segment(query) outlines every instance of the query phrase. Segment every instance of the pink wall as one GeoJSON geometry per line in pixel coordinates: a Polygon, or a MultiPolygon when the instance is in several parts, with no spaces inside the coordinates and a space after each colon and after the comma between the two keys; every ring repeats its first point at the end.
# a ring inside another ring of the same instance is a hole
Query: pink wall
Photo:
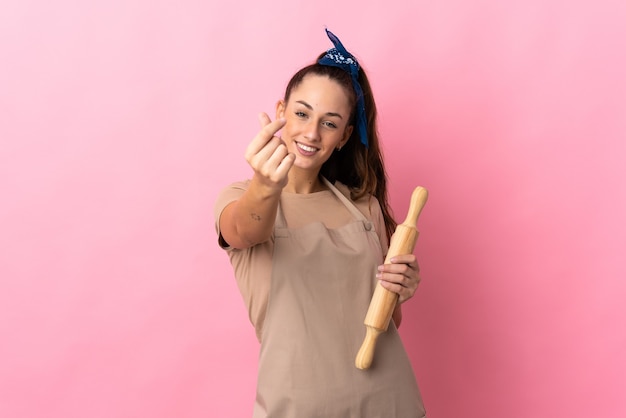
{"type": "Polygon", "coordinates": [[[626,381],[625,272],[626,81],[626,7],[619,1],[461,1],[335,2],[250,2],[246,8],[235,2],[113,0],[108,2],[22,0],[0,6],[0,279],[0,417],[249,417],[254,393],[257,345],[225,256],[216,246],[211,208],[217,191],[226,183],[249,176],[242,153],[257,128],[256,113],[272,110],[290,74],[329,45],[322,30],[326,24],[364,61],[376,90],[391,180],[391,198],[398,217],[404,217],[409,190],[421,183],[432,193],[421,220],[417,250],[424,280],[417,297],[406,306],[402,331],[431,417],[623,417],[626,381]]]}

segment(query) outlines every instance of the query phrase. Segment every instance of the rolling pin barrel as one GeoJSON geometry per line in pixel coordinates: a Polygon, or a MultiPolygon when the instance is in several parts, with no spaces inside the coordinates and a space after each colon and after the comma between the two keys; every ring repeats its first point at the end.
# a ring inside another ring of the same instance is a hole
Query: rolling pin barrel
{"type": "MultiPolygon", "coordinates": [[[[376,342],[379,335],[387,330],[390,321],[398,299],[399,295],[386,289],[378,282],[377,284],[364,321],[366,328],[366,336],[354,362],[358,369],[368,369],[372,363],[376,342]]],[[[425,188],[418,186],[412,193],[408,214],[404,222],[397,227],[392,237],[387,255],[384,263],[389,264],[392,257],[400,255],[413,253],[419,232],[416,227],[418,218],[428,198],[428,192],[425,188]]]]}

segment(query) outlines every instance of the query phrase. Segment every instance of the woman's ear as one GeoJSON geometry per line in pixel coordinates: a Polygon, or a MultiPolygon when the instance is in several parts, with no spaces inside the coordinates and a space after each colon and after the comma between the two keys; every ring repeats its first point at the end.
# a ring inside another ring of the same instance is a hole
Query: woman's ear
{"type": "Polygon", "coordinates": [[[278,101],[276,105],[276,114],[275,119],[279,119],[284,117],[285,115],[285,103],[282,99],[278,101]]]}
{"type": "Polygon", "coordinates": [[[350,137],[353,131],[353,125],[348,125],[345,130],[344,133],[344,135],[341,141],[340,142],[340,148],[344,146],[346,144],[350,137]]]}

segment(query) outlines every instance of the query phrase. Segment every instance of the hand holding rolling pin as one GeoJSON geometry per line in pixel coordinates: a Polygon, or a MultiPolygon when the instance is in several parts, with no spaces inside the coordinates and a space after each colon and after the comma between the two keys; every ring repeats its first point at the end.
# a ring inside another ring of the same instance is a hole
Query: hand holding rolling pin
{"type": "MultiPolygon", "coordinates": [[[[398,304],[401,304],[413,297],[421,280],[419,266],[415,255],[411,254],[399,255],[393,257],[389,260],[390,264],[383,264],[378,267],[378,271],[376,278],[380,280],[381,286],[394,293],[398,294],[398,304]]],[[[400,325],[396,323],[396,326],[400,325]]]]}
{"type": "Polygon", "coordinates": [[[422,187],[416,187],[412,194],[408,213],[404,222],[398,225],[392,237],[384,265],[379,267],[380,280],[377,284],[364,321],[366,328],[366,335],[362,345],[356,357],[355,364],[358,369],[368,369],[372,363],[376,342],[380,334],[386,331],[393,313],[399,301],[402,302],[413,296],[419,282],[419,268],[412,254],[419,234],[416,227],[417,220],[428,198],[428,191],[422,187]],[[409,261],[402,265],[401,261],[409,261]]]}

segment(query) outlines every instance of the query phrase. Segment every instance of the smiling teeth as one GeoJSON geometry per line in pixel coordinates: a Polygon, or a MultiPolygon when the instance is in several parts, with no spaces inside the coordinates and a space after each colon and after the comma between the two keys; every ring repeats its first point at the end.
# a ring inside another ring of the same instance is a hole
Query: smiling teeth
{"type": "Polygon", "coordinates": [[[312,147],[302,144],[298,143],[298,146],[305,151],[310,152],[312,152],[316,151],[316,148],[312,147]]]}

